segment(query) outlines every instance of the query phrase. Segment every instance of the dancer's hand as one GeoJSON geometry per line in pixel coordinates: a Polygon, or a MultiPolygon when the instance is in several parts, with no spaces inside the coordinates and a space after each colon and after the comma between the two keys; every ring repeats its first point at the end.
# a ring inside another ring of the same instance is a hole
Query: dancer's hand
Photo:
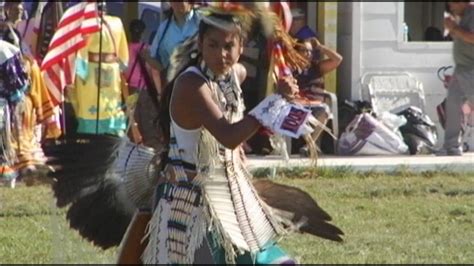
{"type": "Polygon", "coordinates": [[[268,96],[247,114],[256,119],[263,126],[275,133],[296,138],[313,132],[317,122],[316,118],[312,116],[311,111],[298,104],[294,104],[285,99],[279,94],[273,94],[268,96]]]}
{"type": "Polygon", "coordinates": [[[278,93],[282,95],[284,97],[289,100],[293,100],[299,93],[299,88],[297,84],[297,80],[292,76],[288,76],[278,79],[277,88],[278,93]]]}

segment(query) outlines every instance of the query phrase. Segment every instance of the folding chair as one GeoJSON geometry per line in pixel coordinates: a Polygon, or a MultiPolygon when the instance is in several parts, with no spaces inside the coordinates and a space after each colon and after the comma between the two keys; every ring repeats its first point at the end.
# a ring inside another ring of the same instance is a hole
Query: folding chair
{"type": "Polygon", "coordinates": [[[409,73],[405,72],[369,72],[364,74],[361,80],[362,84],[361,99],[365,100],[371,103],[373,110],[376,114],[380,114],[386,111],[393,113],[397,113],[405,109],[410,106],[416,106],[425,112],[425,97],[422,83],[409,73]]]}

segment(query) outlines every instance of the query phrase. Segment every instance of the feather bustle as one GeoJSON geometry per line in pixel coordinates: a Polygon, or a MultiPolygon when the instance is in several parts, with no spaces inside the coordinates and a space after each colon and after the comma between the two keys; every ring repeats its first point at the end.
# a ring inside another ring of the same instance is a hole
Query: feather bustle
{"type": "Polygon", "coordinates": [[[255,180],[253,183],[261,198],[270,206],[276,209],[275,213],[281,220],[292,224],[288,225],[296,228],[300,232],[304,232],[337,242],[344,241],[340,236],[345,234],[337,227],[329,223],[332,219],[330,215],[320,207],[312,197],[307,193],[297,188],[273,182],[269,180],[255,180]]]}
{"type": "Polygon", "coordinates": [[[57,207],[65,207],[71,204],[66,215],[71,227],[77,230],[85,238],[104,249],[119,245],[133,214],[133,208],[127,200],[127,196],[121,187],[120,178],[111,171],[121,141],[118,137],[103,135],[79,135],[48,143],[43,148],[49,159],[48,164],[57,169],[49,175],[55,180],[52,188],[57,201],[57,207]]]}

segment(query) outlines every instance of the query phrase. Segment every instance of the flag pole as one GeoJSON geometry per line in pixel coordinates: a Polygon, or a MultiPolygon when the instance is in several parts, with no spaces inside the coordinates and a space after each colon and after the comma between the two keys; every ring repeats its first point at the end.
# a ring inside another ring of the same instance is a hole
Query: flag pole
{"type": "MultiPolygon", "coordinates": [[[[66,115],[65,96],[65,90],[62,90],[62,96],[61,94],[62,99],[61,104],[62,114],[59,114],[60,121],[61,125],[60,125],[63,131],[63,134],[64,138],[65,138],[67,134],[66,115]]],[[[56,27],[56,29],[64,13],[64,11],[63,7],[60,2],[58,4],[57,2],[55,7],[59,9],[55,11],[57,11],[56,14],[60,16],[59,17],[57,21],[56,27]]]]}
{"type": "MultiPolygon", "coordinates": [[[[61,112],[56,116],[60,121],[59,120],[61,131],[62,129],[62,134],[63,138],[66,138],[67,134],[66,116],[65,95],[65,90],[69,88],[64,88],[61,92],[61,112]]],[[[53,14],[58,17],[54,17],[57,18],[55,27],[57,28],[58,25],[64,13],[63,7],[62,7],[61,3],[53,3],[55,4],[54,9],[55,7],[53,14]]],[[[41,13],[41,20],[43,20],[43,13],[41,13]]],[[[41,2],[37,5],[41,6],[41,2]]],[[[67,57],[66,60],[68,60],[67,57]]]]}
{"type": "MultiPolygon", "coordinates": [[[[100,98],[101,82],[101,78],[102,54],[102,50],[103,32],[102,34],[103,28],[103,22],[104,16],[103,18],[104,9],[103,5],[100,11],[100,30],[99,35],[100,33],[99,40],[99,53],[98,74],[97,95],[97,105],[96,126],[96,135],[100,134],[99,133],[99,123],[100,103],[100,98]]],[[[99,7],[99,0],[97,0],[97,4],[99,7]]]]}
{"type": "Polygon", "coordinates": [[[63,133],[63,135],[64,139],[67,135],[66,115],[65,98],[64,89],[61,96],[62,97],[61,106],[61,113],[58,118],[60,119],[61,126],[63,133]]]}

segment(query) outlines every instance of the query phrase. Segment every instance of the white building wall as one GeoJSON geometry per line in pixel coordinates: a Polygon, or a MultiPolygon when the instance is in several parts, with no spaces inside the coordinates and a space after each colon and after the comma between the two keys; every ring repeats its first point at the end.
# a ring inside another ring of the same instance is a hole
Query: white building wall
{"type": "Polygon", "coordinates": [[[423,83],[425,92],[426,104],[426,111],[433,120],[437,122],[436,105],[440,103],[445,96],[445,89],[437,77],[437,70],[442,66],[453,64],[451,52],[452,43],[448,42],[441,43],[425,42],[402,42],[403,2],[353,2],[340,5],[339,23],[344,22],[345,25],[340,25],[339,46],[347,67],[339,73],[339,85],[344,88],[350,87],[350,93],[344,93],[347,98],[354,100],[360,99],[361,79],[365,72],[382,71],[405,71],[411,73],[423,83]],[[348,13],[352,17],[350,20],[348,13]],[[347,68],[350,64],[351,68],[347,68]]]}
{"type": "Polygon", "coordinates": [[[337,84],[337,93],[339,98],[346,99],[354,99],[358,97],[353,97],[353,92],[358,85],[360,74],[360,18],[353,15],[357,14],[360,7],[359,3],[341,2],[338,5],[338,32],[337,45],[338,51],[343,57],[343,63],[338,67],[337,84]]]}

